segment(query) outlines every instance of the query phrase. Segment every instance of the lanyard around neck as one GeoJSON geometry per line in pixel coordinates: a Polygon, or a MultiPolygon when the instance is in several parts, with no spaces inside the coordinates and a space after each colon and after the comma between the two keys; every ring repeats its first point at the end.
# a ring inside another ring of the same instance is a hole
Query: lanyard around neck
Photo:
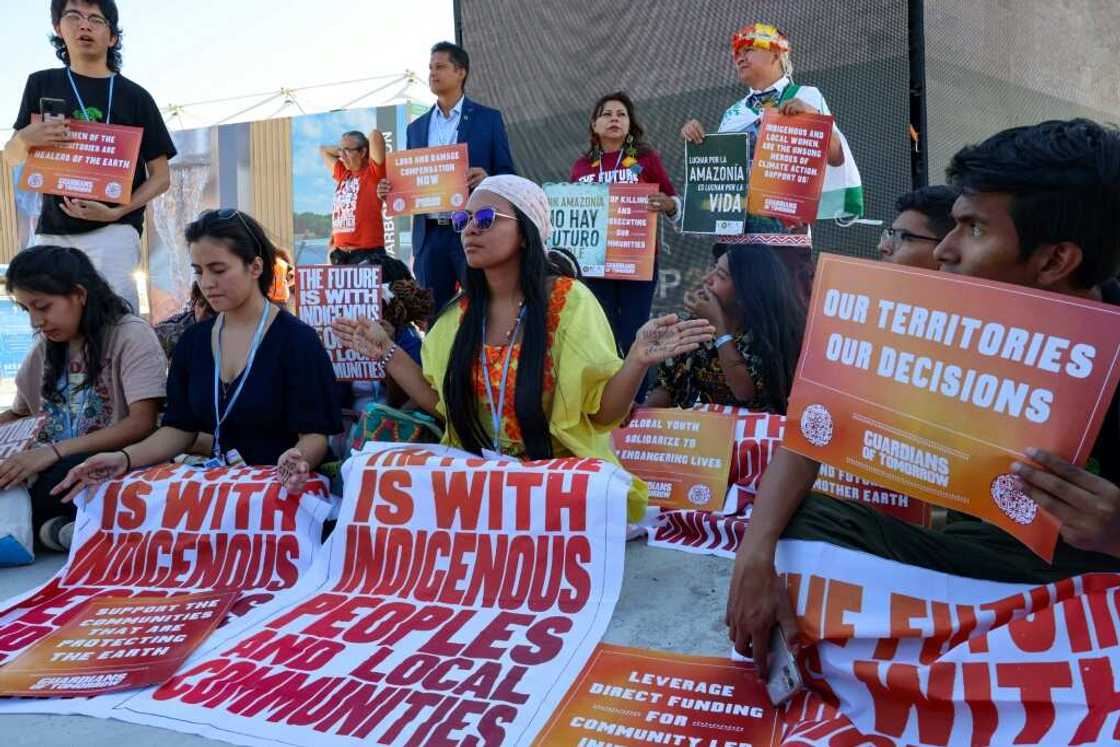
{"type": "Polygon", "coordinates": [[[249,376],[266,328],[271,304],[266,299],[250,348],[245,367],[241,375],[240,380],[234,392],[227,403],[224,412],[220,406],[220,380],[222,357],[221,337],[224,324],[224,314],[220,314],[216,322],[218,329],[217,349],[215,355],[214,383],[213,388],[215,419],[215,427],[213,437],[213,454],[216,458],[225,460],[220,445],[220,436],[221,426],[232,410],[249,376]]]}
{"type": "Polygon", "coordinates": [[[88,373],[81,402],[78,407],[76,420],[74,416],[72,390],[69,379],[69,353],[68,353],[63,373],[60,377],[59,390],[64,394],[65,402],[61,409],[65,423],[65,439],[78,438],[78,431],[84,417],[90,393],[94,383],[88,380],[88,373]]]}
{"type": "Polygon", "coordinates": [[[523,306],[518,314],[517,320],[506,350],[500,383],[498,400],[496,408],[490,381],[490,371],[486,353],[486,323],[484,315],[482,327],[482,343],[479,355],[493,431],[492,443],[494,452],[502,453],[500,439],[508,378],[514,345],[516,341],[518,332],[525,314],[525,310],[523,306]]]}
{"type": "MultiPolygon", "coordinates": [[[[87,121],[91,121],[85,105],[69,67],[67,67],[66,71],[73,92],[77,100],[82,113],[83,118],[87,121]]],[[[104,124],[110,124],[112,106],[114,94],[115,74],[109,75],[108,94],[108,100],[104,124]]]]}

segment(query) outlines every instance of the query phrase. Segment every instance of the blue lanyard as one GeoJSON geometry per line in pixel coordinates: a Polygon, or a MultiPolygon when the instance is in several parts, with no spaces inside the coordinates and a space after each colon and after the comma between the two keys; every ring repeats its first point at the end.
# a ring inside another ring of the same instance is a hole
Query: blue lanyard
{"type": "Polygon", "coordinates": [[[224,325],[224,314],[219,315],[217,322],[218,330],[217,350],[215,356],[214,380],[213,387],[215,418],[216,422],[213,437],[213,454],[216,458],[224,460],[220,445],[220,434],[221,424],[231,412],[249,376],[257,352],[263,338],[269,314],[271,304],[266,300],[262,314],[253,338],[245,366],[238,384],[227,404],[224,413],[220,407],[220,378],[222,357],[221,342],[221,336],[224,325]]]}
{"type": "Polygon", "coordinates": [[[482,329],[482,348],[479,355],[481,364],[493,431],[493,451],[502,454],[500,439],[507,384],[513,350],[517,335],[525,313],[523,306],[518,315],[516,323],[507,347],[500,383],[498,405],[496,409],[490,382],[490,370],[485,352],[486,342],[486,324],[484,315],[482,329]]]}
{"type": "MultiPolygon", "coordinates": [[[[66,70],[71,87],[74,94],[81,109],[83,117],[86,121],[90,121],[90,119],[81,95],[77,87],[69,66],[66,70]]],[[[111,116],[111,111],[114,94],[115,74],[111,74],[109,78],[108,98],[108,102],[105,114],[105,124],[110,124],[111,116]]]]}
{"type": "Polygon", "coordinates": [[[81,423],[88,403],[92,382],[87,381],[83,396],[78,411],[78,417],[75,424],[73,413],[73,401],[69,381],[69,365],[67,356],[66,366],[60,378],[59,391],[64,394],[66,400],[62,408],[66,440],[78,437],[77,428],[81,423]]]}

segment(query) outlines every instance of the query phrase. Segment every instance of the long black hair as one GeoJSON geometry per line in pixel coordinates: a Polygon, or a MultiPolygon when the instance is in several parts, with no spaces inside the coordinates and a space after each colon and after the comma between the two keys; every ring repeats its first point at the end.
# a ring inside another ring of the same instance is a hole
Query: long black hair
{"type": "Polygon", "coordinates": [[[653,149],[645,140],[645,131],[636,118],[634,103],[627,93],[619,91],[604,95],[596,103],[591,112],[588,128],[589,134],[589,146],[584,156],[593,161],[599,158],[602,152],[598,137],[594,131],[594,124],[601,114],[606,104],[611,101],[617,101],[623,104],[627,112],[629,120],[629,131],[626,140],[623,145],[623,150],[633,147],[637,155],[643,155],[653,149]]]}
{"type": "MultiPolygon", "coordinates": [[[[100,12],[106,19],[111,34],[116,37],[116,42],[108,49],[106,62],[109,69],[115,73],[119,73],[122,65],[122,45],[123,31],[119,25],[119,13],[115,0],[83,0],[81,4],[97,6],[100,12]]],[[[55,49],[57,58],[66,66],[70,65],[69,53],[62,37],[56,34],[51,34],[50,41],[55,49]]],[[[68,0],[51,0],[51,15],[52,25],[56,26],[60,24],[63,12],[65,11],[68,0]]]]}
{"type": "MultiPolygon", "coordinates": [[[[521,325],[522,335],[516,375],[515,409],[527,456],[532,459],[552,458],[551,438],[542,400],[547,349],[548,268],[544,247],[538,230],[522,211],[514,207],[522,242],[520,262],[520,283],[524,298],[524,318],[521,325]]],[[[479,417],[479,407],[471,373],[478,365],[479,353],[484,343],[482,329],[489,305],[489,288],[483,270],[467,267],[463,293],[468,303],[453,343],[449,363],[442,385],[442,393],[449,421],[464,449],[477,454],[491,445],[479,417]]],[[[456,313],[457,303],[450,303],[442,313],[456,313]]]]}
{"type": "Polygon", "coordinates": [[[262,295],[267,299],[273,284],[276,257],[278,251],[259,222],[245,212],[232,208],[203,211],[197,219],[186,227],[184,234],[189,245],[203,238],[223,240],[232,253],[248,267],[257,256],[262,259],[263,267],[258,282],[262,295]]]}
{"type": "Polygon", "coordinates": [[[778,412],[785,414],[801,346],[805,323],[805,310],[798,298],[788,270],[770,247],[762,244],[733,245],[727,252],[729,271],[735,290],[737,304],[742,314],[739,324],[742,329],[749,330],[752,336],[751,350],[761,361],[765,393],[778,412]]]}
{"type": "MultiPolygon", "coordinates": [[[[84,288],[86,297],[78,329],[82,336],[86,376],[83,388],[95,386],[103,369],[108,339],[112,330],[122,317],[133,312],[130,304],[114,292],[107,282],[96,270],[87,256],[79,249],[48,245],[24,249],[14,257],[8,267],[5,283],[8,294],[16,290],[66,297],[84,288]]],[[[47,339],[42,394],[45,399],[55,401],[59,400],[58,383],[66,369],[69,343],[52,341],[47,339]]]]}

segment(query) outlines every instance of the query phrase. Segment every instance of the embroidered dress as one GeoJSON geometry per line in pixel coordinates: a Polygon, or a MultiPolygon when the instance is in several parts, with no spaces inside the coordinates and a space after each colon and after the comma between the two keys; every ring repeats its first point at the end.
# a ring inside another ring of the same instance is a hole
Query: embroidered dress
{"type": "MultiPolygon", "coordinates": [[[[542,404],[549,426],[554,457],[591,457],[618,464],[610,445],[610,433],[619,423],[600,426],[591,421],[590,415],[599,410],[604,389],[609,381],[622,367],[608,323],[598,302],[583,284],[570,278],[562,277],[554,280],[550,295],[546,326],[548,338],[542,404]]],[[[453,342],[466,307],[464,298],[457,309],[443,313],[425,339],[421,352],[425,377],[436,392],[441,392],[453,342]]],[[[525,449],[515,411],[516,391],[516,367],[521,345],[515,341],[508,375],[500,441],[504,455],[524,458],[525,449]]],[[[492,436],[491,418],[480,366],[476,362],[470,371],[479,408],[479,419],[487,436],[492,436]]],[[[506,354],[506,346],[486,346],[485,353],[490,371],[492,392],[498,390],[506,354]]],[[[633,523],[643,516],[648,496],[646,484],[635,479],[628,500],[628,517],[633,523]]],[[[453,427],[448,422],[442,443],[462,447],[453,427]]],[[[446,421],[446,409],[441,397],[436,409],[446,421]]]]}

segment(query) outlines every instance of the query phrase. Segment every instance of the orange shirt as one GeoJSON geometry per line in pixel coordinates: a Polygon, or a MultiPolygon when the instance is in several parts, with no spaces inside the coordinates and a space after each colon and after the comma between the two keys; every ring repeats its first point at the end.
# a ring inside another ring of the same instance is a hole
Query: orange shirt
{"type": "Polygon", "coordinates": [[[358,249],[370,249],[384,246],[384,230],[382,212],[382,202],[376,194],[377,185],[384,176],[384,167],[369,159],[367,170],[351,173],[340,160],[335,163],[333,177],[337,183],[333,200],[332,219],[333,242],[335,247],[343,250],[358,249]]]}

